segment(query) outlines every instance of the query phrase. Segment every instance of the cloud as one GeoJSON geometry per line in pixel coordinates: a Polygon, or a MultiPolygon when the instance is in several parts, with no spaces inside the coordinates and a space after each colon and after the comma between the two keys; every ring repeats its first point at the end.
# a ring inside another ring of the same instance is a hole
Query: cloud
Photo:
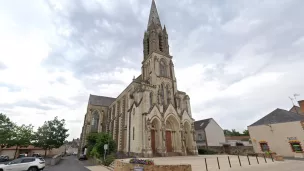
{"type": "MultiPolygon", "coordinates": [[[[33,123],[36,117],[43,115],[43,120],[53,119],[56,115],[65,119],[70,130],[70,139],[79,137],[89,95],[94,94],[116,97],[132,80],[133,76],[138,76],[141,71],[141,62],[143,58],[142,41],[147,24],[150,5],[150,1],[133,0],[117,1],[53,0],[20,2],[13,0],[9,2],[4,1],[0,3],[0,60],[0,110],[6,113],[15,121],[19,123],[32,123],[37,127],[44,123],[33,123]]],[[[177,88],[190,94],[193,116],[196,120],[212,117],[224,128],[235,128],[241,130],[261,117],[276,108],[288,109],[292,106],[288,97],[295,93],[304,94],[301,74],[303,70],[304,23],[301,17],[304,13],[302,8],[304,1],[298,0],[241,1],[237,0],[233,3],[213,0],[201,1],[182,0],[178,1],[169,0],[165,1],[156,1],[162,24],[165,24],[169,35],[170,51],[173,56],[178,86],[177,88]]]]}

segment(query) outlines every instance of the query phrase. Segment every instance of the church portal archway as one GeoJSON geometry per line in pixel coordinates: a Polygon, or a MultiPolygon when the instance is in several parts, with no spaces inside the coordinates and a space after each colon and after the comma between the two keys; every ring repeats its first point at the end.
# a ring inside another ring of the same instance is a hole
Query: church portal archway
{"type": "Polygon", "coordinates": [[[190,123],[186,121],[187,122],[184,122],[185,139],[185,144],[187,152],[189,152],[191,150],[192,146],[192,138],[191,127],[190,123]]]}
{"type": "Polygon", "coordinates": [[[155,116],[152,120],[151,125],[152,129],[151,127],[151,145],[152,153],[155,154],[160,150],[157,149],[161,148],[161,124],[160,120],[156,117],[155,116]]]}
{"type": "Polygon", "coordinates": [[[179,123],[176,118],[172,115],[170,115],[166,120],[166,130],[165,134],[166,140],[166,146],[167,152],[175,152],[179,149],[181,144],[179,143],[181,142],[179,130],[179,123]]]}

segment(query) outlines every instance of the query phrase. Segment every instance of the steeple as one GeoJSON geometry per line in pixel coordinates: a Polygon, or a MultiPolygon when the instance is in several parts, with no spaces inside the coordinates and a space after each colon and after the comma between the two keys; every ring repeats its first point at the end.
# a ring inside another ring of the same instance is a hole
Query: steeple
{"type": "Polygon", "coordinates": [[[147,28],[149,29],[150,26],[153,25],[154,22],[154,25],[161,28],[162,27],[161,24],[159,16],[157,10],[155,2],[155,0],[152,0],[152,2],[150,12],[148,24],[147,28]]]}

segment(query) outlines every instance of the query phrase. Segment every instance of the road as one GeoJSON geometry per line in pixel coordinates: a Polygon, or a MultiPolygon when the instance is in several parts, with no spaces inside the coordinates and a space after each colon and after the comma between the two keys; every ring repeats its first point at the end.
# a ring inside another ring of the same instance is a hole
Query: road
{"type": "Polygon", "coordinates": [[[46,171],[91,171],[84,166],[89,166],[88,162],[86,161],[80,161],[74,156],[66,156],[68,157],[64,157],[57,165],[53,166],[48,166],[43,170],[46,171]]]}

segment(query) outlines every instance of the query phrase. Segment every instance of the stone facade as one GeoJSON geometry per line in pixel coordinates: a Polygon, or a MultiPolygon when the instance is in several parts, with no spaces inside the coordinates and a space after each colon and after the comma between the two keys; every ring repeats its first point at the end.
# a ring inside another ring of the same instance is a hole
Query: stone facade
{"type": "Polygon", "coordinates": [[[191,114],[190,99],[186,92],[178,91],[172,58],[169,52],[168,34],[165,27],[162,27],[158,14],[154,0],[153,0],[147,29],[144,34],[143,45],[143,52],[142,71],[141,75],[134,79],[127,87],[117,98],[113,98],[91,95],[89,101],[87,112],[84,119],[84,123],[81,136],[81,149],[86,146],[86,136],[91,132],[110,132],[117,144],[117,148],[119,152],[146,157],[176,155],[193,155],[197,154],[197,149],[195,140],[194,121],[191,114]]]}

